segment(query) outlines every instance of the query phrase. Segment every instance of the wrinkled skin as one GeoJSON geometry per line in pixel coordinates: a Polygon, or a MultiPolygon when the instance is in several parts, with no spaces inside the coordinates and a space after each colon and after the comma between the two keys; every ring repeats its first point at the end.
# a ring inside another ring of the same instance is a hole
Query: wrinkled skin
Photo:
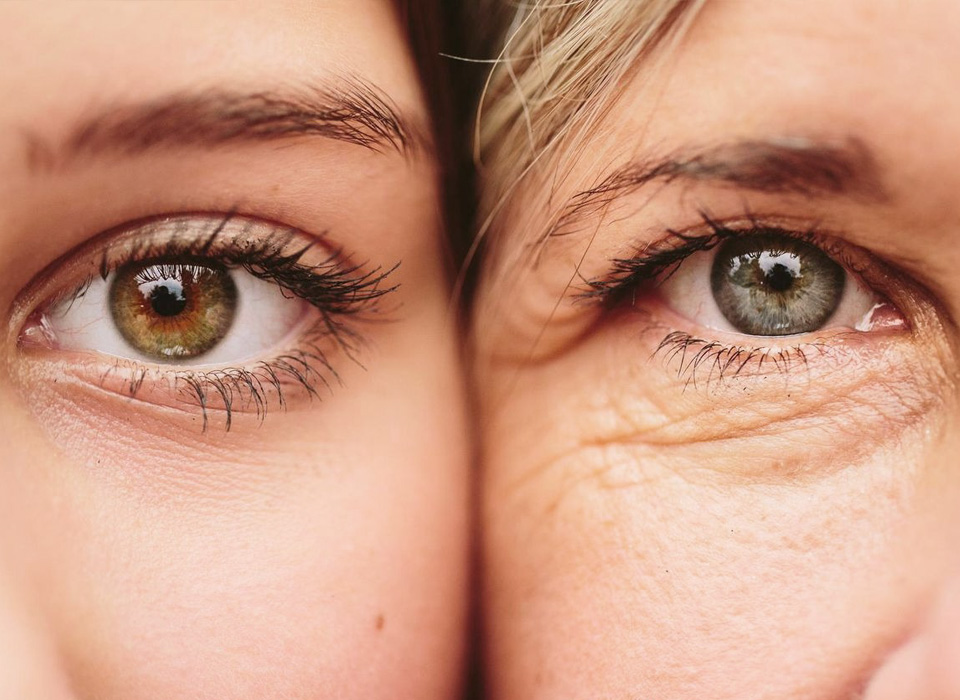
{"type": "Polygon", "coordinates": [[[533,172],[496,226],[501,236],[480,289],[474,329],[484,442],[483,510],[488,676],[496,700],[575,698],[894,700],[960,698],[960,620],[957,537],[960,528],[960,410],[957,406],[960,188],[960,100],[956,85],[960,4],[828,1],[799,3],[708,2],[681,43],[637,69],[614,106],[585,142],[533,172]],[[586,281],[609,275],[614,258],[629,256],[673,231],[703,228],[703,210],[717,220],[757,219],[797,231],[818,231],[866,291],[893,304],[896,323],[867,330],[828,326],[799,338],[749,338],[706,323],[706,282],[695,299],[644,287],[612,307],[573,298],[586,281]],[[849,186],[818,185],[785,192],[699,176],[639,187],[593,210],[539,248],[536,263],[514,251],[545,233],[566,202],[630,161],[744,141],[851,149],[859,169],[849,186]],[[719,343],[693,363],[704,342],[673,354],[657,348],[672,331],[719,343]],[[730,366],[718,347],[745,349],[730,366]]]}

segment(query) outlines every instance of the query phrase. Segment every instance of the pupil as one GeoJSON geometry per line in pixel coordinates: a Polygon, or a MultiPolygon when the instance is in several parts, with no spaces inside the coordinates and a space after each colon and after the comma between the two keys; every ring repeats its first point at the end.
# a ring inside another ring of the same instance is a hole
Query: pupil
{"type": "Polygon", "coordinates": [[[765,277],[765,282],[768,287],[776,292],[785,292],[793,286],[794,276],[790,269],[783,265],[778,263],[768,270],[765,277]]]}
{"type": "Polygon", "coordinates": [[[158,315],[164,317],[171,317],[180,314],[186,307],[187,301],[183,294],[183,289],[181,285],[176,285],[176,289],[173,292],[166,284],[154,287],[150,292],[149,297],[149,301],[154,312],[158,315]]]}

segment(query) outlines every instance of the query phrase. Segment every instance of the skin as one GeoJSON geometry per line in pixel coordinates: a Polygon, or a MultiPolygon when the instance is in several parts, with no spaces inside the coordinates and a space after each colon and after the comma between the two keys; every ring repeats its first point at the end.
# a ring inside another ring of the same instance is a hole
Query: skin
{"type": "Polygon", "coordinates": [[[955,83],[960,6],[947,0],[921,3],[815,1],[800,3],[708,2],[681,43],[636,70],[603,123],[593,127],[585,143],[541,162],[497,223],[498,243],[481,283],[474,329],[484,446],[483,510],[488,676],[492,698],[696,698],[928,700],[960,697],[960,560],[955,547],[960,518],[960,408],[957,404],[958,224],[960,109],[955,83]],[[742,220],[750,214],[801,231],[822,230],[839,254],[855,262],[866,292],[890,300],[906,325],[864,332],[833,326],[799,339],[749,338],[707,326],[695,299],[680,312],[669,294],[647,286],[614,309],[571,299],[579,282],[609,275],[613,258],[632,254],[674,230],[703,228],[702,209],[719,219],[742,220]],[[684,179],[637,189],[537,248],[536,265],[521,247],[545,233],[565,202],[632,159],[743,140],[864,145],[878,171],[868,183],[839,192],[765,193],[726,183],[684,179]],[[720,376],[655,351],[668,332],[679,330],[723,344],[791,350],[803,339],[821,347],[785,371],[771,363],[720,376]]]}
{"type": "Polygon", "coordinates": [[[93,113],[178,92],[235,86],[255,91],[284,86],[307,89],[349,74],[377,86],[409,123],[429,133],[424,101],[393,5],[380,0],[312,2],[79,4],[4,3],[0,10],[0,64],[17,67],[0,75],[0,121],[0,338],[0,648],[0,684],[9,698],[451,698],[459,687],[466,584],[466,441],[455,327],[450,316],[435,161],[427,143],[401,155],[319,137],[216,145],[190,144],[31,162],[30,142],[57,155],[77,121],[93,113]],[[389,278],[398,287],[367,317],[348,321],[363,340],[353,361],[333,342],[324,348],[340,379],[314,399],[292,393],[285,412],[274,404],[263,421],[238,407],[229,433],[215,405],[205,432],[195,403],[157,387],[131,398],[81,376],[74,354],[49,348],[27,354],[19,345],[23,294],[39,279],[56,288],[63,268],[45,268],[113,227],[160,214],[231,213],[291,226],[371,267],[401,265],[389,278]]]}

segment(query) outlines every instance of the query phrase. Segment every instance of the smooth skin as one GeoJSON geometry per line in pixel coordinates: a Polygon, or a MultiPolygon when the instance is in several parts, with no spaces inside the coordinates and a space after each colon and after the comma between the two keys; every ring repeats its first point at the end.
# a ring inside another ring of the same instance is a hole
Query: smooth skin
{"type": "Polygon", "coordinates": [[[0,10],[0,205],[0,410],[0,685],[4,697],[49,699],[266,698],[453,698],[459,690],[466,591],[466,509],[467,449],[456,332],[450,313],[435,159],[429,145],[429,116],[394,6],[384,0],[315,0],[279,3],[3,3],[0,10]],[[326,356],[340,378],[313,400],[293,396],[284,411],[274,405],[263,421],[237,410],[229,433],[214,406],[207,431],[202,431],[199,408],[157,388],[135,399],[75,377],[72,356],[52,349],[27,357],[20,346],[19,298],[45,268],[95,236],[146,217],[200,213],[238,214],[295,227],[371,267],[400,265],[376,314],[350,327],[363,339],[353,360],[332,342],[326,356]],[[66,154],[76,124],[92,115],[210,89],[311,91],[333,83],[344,75],[374,86],[422,139],[410,152],[375,150],[323,136],[210,144],[179,141],[139,150],[121,148],[66,154]]]}
{"type": "Polygon", "coordinates": [[[682,42],[638,67],[613,108],[583,142],[534,171],[497,225],[501,237],[480,289],[474,329],[484,442],[483,510],[488,676],[494,700],[582,699],[935,700],[960,697],[957,533],[960,529],[960,408],[957,404],[960,236],[960,101],[957,90],[959,6],[956,2],[744,2],[707,2],[682,42]],[[696,299],[682,312],[647,287],[612,309],[573,298],[584,281],[605,277],[615,258],[631,254],[673,231],[701,228],[703,210],[720,220],[766,219],[800,231],[823,231],[869,289],[893,302],[907,326],[863,332],[831,327],[799,339],[750,338],[705,326],[696,299]],[[743,141],[851,148],[870,175],[845,188],[822,186],[779,193],[701,178],[660,181],[596,208],[538,248],[535,262],[516,251],[547,232],[566,202],[630,161],[743,141]],[[789,368],[753,361],[737,374],[708,362],[696,368],[656,348],[674,330],[740,348],[792,349],[802,340],[816,344],[789,368]]]}

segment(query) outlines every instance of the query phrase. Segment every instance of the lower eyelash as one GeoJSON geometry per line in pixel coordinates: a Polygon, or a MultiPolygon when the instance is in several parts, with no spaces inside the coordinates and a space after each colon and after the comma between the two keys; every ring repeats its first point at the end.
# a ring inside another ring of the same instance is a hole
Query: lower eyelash
{"type": "Polygon", "coordinates": [[[807,370],[811,354],[821,356],[831,353],[831,346],[821,341],[814,341],[783,348],[735,346],[699,338],[682,331],[672,331],[662,340],[651,355],[651,360],[660,357],[666,366],[677,362],[676,377],[684,382],[684,389],[692,385],[696,390],[700,384],[722,383],[752,369],[761,374],[764,367],[773,367],[778,374],[785,374],[797,368],[807,370]]]}
{"type": "Polygon", "coordinates": [[[235,413],[239,411],[253,413],[261,424],[270,410],[286,410],[288,403],[287,392],[295,391],[311,399],[321,399],[321,387],[332,392],[334,384],[343,385],[340,376],[328,360],[320,342],[331,339],[350,360],[359,365],[357,354],[362,338],[348,328],[329,319],[321,319],[305,336],[298,346],[249,367],[218,368],[209,370],[161,370],[154,367],[147,368],[133,361],[118,360],[98,377],[101,389],[122,394],[134,399],[153,382],[172,385],[173,393],[185,402],[200,409],[203,432],[209,428],[212,413],[222,414],[225,431],[230,431],[235,413]]]}

